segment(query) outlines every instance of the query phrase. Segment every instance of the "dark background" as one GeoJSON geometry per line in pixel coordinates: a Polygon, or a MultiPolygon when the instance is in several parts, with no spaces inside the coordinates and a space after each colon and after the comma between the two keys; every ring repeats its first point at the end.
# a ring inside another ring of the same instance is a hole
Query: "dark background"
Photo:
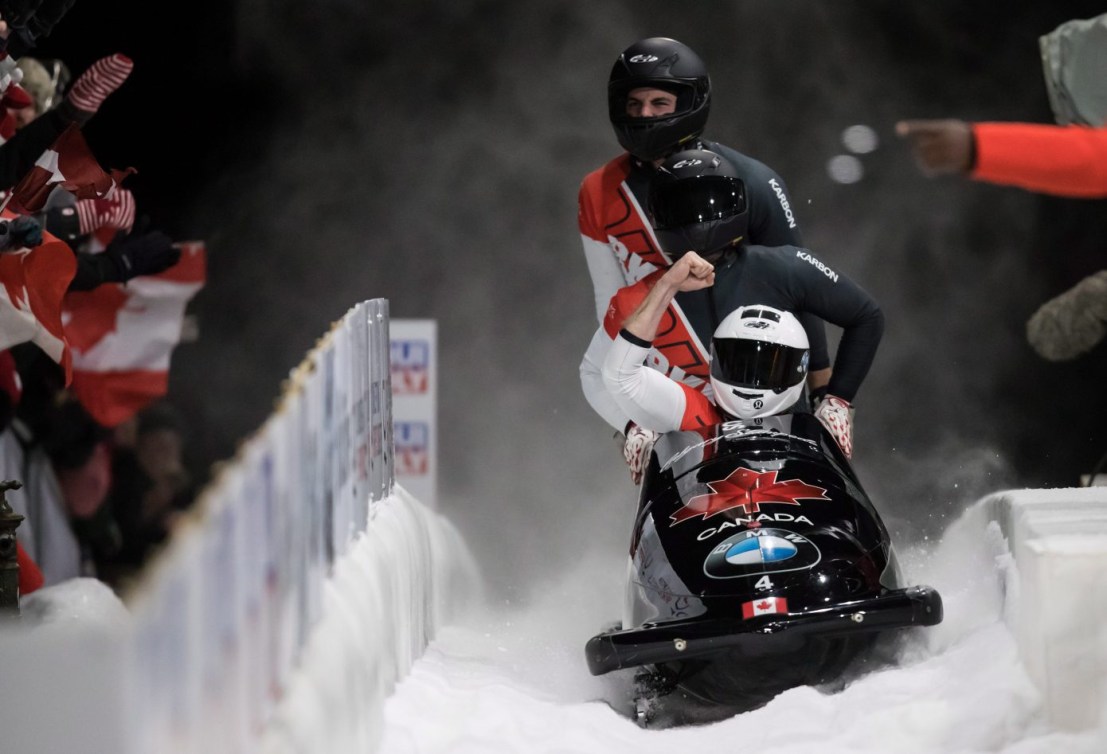
{"type": "Polygon", "coordinates": [[[552,552],[580,551],[585,540],[616,551],[624,546],[633,499],[617,448],[579,394],[577,363],[594,329],[592,293],[574,221],[579,180],[619,151],[606,119],[605,82],[617,53],[640,37],[670,35],[697,49],[712,71],[714,104],[706,135],[759,158],[785,178],[808,247],[876,295],[889,322],[881,353],[857,400],[856,459],[862,477],[901,538],[935,536],[964,505],[991,490],[1027,486],[1074,486],[1107,449],[1107,347],[1064,365],[1043,362],[1024,343],[1025,320],[1042,302],[1104,266],[1106,202],[1047,199],[1014,189],[921,176],[892,132],[896,120],[913,116],[1051,122],[1036,39],[1065,20],[1101,14],[1103,3],[821,2],[782,0],[680,4],[660,0],[531,2],[358,2],[351,0],[99,4],[83,0],[36,53],[67,60],[76,75],[99,56],[120,50],[136,59],[136,73],[86,130],[106,166],[135,165],[138,206],[177,237],[207,240],[210,281],[191,306],[200,321],[201,339],[177,349],[170,393],[191,423],[190,451],[199,470],[224,457],[269,414],[283,379],[333,320],[360,299],[388,297],[394,317],[435,317],[440,325],[441,507],[458,521],[496,581],[512,587],[521,571],[542,571],[552,552]],[[852,186],[832,182],[825,164],[842,152],[841,131],[857,123],[876,129],[881,146],[861,158],[866,177],[852,186]]]}

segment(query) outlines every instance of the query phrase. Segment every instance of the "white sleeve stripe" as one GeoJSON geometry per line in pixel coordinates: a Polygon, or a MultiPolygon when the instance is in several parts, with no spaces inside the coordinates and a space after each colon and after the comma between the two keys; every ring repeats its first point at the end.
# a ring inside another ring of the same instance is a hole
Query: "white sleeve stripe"
{"type": "Polygon", "coordinates": [[[586,260],[594,288],[596,310],[598,323],[602,324],[611,299],[619,289],[627,285],[619,261],[609,244],[597,241],[582,234],[581,238],[586,260]]]}

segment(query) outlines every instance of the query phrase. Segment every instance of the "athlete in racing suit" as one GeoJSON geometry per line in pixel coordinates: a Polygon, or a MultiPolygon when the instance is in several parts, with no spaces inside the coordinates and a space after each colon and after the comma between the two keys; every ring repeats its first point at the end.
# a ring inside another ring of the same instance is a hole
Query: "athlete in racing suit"
{"type": "MultiPolygon", "coordinates": [[[[788,245],[771,249],[745,243],[747,211],[744,183],[723,156],[706,150],[683,150],[664,160],[651,184],[648,202],[655,234],[662,248],[682,261],[691,252],[714,266],[711,285],[699,289],[684,287],[665,292],[666,307],[658,317],[658,327],[650,342],[661,359],[671,352],[697,361],[698,372],[710,381],[710,362],[702,344],[709,343],[719,324],[732,312],[743,306],[762,305],[794,314],[814,316],[845,328],[827,391],[815,411],[849,456],[852,446],[851,401],[868,370],[883,331],[883,316],[870,295],[803,248],[788,245]]],[[[627,318],[641,305],[659,279],[667,280],[668,271],[656,271],[638,283],[620,290],[610,303],[601,332],[593,342],[607,341],[602,351],[593,355],[600,363],[627,318]]],[[[633,435],[645,431],[635,427],[623,449],[634,478],[648,454],[649,436],[631,448],[633,435]]],[[[611,403],[619,409],[618,402],[608,393],[611,403]]]]}
{"type": "MultiPolygon", "coordinates": [[[[699,341],[707,344],[719,322],[738,307],[759,304],[794,313],[810,313],[843,328],[828,389],[830,395],[851,404],[870,368],[883,332],[883,314],[871,296],[845,276],[829,268],[805,249],[791,246],[774,248],[740,245],[727,252],[714,268],[714,284],[698,290],[680,290],[672,281],[685,273],[684,259],[691,257],[703,261],[694,251],[681,258],[681,265],[657,272],[634,285],[621,290],[613,299],[604,321],[604,330],[625,353],[627,339],[623,332],[624,324],[655,291],[651,304],[660,310],[657,329],[649,339],[653,348],[663,352],[673,329],[683,324],[677,322],[671,302],[679,293],[699,341]],[[658,308],[656,300],[663,300],[665,305],[658,308]]],[[[842,440],[843,450],[850,455],[852,437],[842,440]]],[[[641,423],[633,415],[628,418],[641,423]]]]}
{"type": "MultiPolygon", "coordinates": [[[[670,153],[688,146],[701,145],[728,158],[748,186],[749,242],[769,246],[802,246],[798,226],[782,179],[764,164],[723,145],[699,140],[710,106],[710,83],[703,63],[689,48],[671,39],[653,38],[640,41],[624,51],[614,66],[609,83],[609,110],[616,136],[627,152],[585,177],[580,189],[578,219],[585,256],[592,280],[598,321],[602,324],[611,299],[620,289],[668,267],[672,261],[659,245],[644,210],[649,184],[658,164],[670,153]],[[642,90],[659,94],[672,93],[670,107],[651,111],[647,102],[634,109],[635,95],[642,90]]],[[[704,340],[691,332],[679,299],[672,308],[679,331],[672,334],[673,347],[650,354],[652,364],[673,378],[710,394],[704,340]]],[[[582,387],[589,404],[620,433],[626,430],[627,420],[603,387],[600,367],[611,338],[601,329],[596,332],[580,366],[582,387]]],[[[810,386],[825,385],[829,375],[825,328],[815,317],[802,318],[811,343],[810,386]]]]}
{"type": "MultiPolygon", "coordinates": [[[[851,404],[872,363],[883,331],[883,316],[877,304],[864,290],[842,275],[831,270],[805,250],[794,247],[771,249],[741,245],[727,252],[714,267],[693,251],[684,255],[672,267],[618,293],[605,319],[605,327],[615,330],[614,343],[605,356],[602,375],[614,401],[638,424],[655,431],[690,430],[720,421],[713,403],[700,392],[670,380],[647,378],[643,359],[662,334],[675,295],[699,295],[717,318],[744,306],[758,305],[795,313],[807,311],[844,328],[828,392],[851,404]],[[707,295],[713,288],[726,293],[716,298],[707,295]]],[[[829,426],[848,458],[852,452],[852,435],[844,436],[829,426]]]]}

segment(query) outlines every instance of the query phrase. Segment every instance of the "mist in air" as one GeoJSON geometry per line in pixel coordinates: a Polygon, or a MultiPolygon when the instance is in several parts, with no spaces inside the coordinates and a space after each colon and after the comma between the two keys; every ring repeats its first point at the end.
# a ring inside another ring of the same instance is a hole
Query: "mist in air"
{"type": "MultiPolygon", "coordinates": [[[[509,600],[521,597],[589,550],[620,570],[636,499],[609,428],[587,407],[579,388],[577,365],[597,323],[576,223],[576,193],[583,176],[620,152],[606,117],[605,83],[613,60],[623,48],[642,36],[671,35],[697,50],[711,70],[715,96],[706,135],[770,164],[786,180],[807,245],[828,265],[853,277],[882,303],[888,323],[882,349],[857,401],[856,456],[860,475],[901,542],[937,536],[965,505],[990,490],[1026,486],[1072,486],[1107,448],[1104,350],[1069,365],[1038,361],[1023,340],[1024,321],[1041,303],[1102,266],[1103,203],[1048,200],[1015,190],[920,176],[892,129],[898,119],[916,117],[1050,121],[1036,39],[1069,18],[1096,15],[1102,6],[1089,2],[995,8],[933,3],[751,1],[703,4],[648,2],[318,2],[239,0],[235,27],[233,75],[274,92],[269,128],[250,133],[237,166],[216,179],[194,209],[211,231],[211,282],[196,303],[203,338],[174,364],[174,390],[204,423],[202,454],[222,458],[269,413],[281,380],[332,322],[359,299],[387,297],[394,317],[437,318],[440,336],[440,506],[464,531],[492,584],[509,600]],[[845,129],[861,124],[873,129],[864,151],[843,142],[845,129]]],[[[618,574],[610,580],[615,612],[618,574]]]]}

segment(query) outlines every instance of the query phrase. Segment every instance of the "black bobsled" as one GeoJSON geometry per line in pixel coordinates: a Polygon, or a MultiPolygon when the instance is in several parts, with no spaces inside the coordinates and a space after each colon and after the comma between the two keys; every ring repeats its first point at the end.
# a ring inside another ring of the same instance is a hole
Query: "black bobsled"
{"type": "Polygon", "coordinates": [[[935,625],[943,619],[940,594],[927,586],[903,586],[887,530],[844,456],[817,420],[809,414],[794,414],[664,435],[658,441],[644,479],[630,547],[626,600],[621,626],[593,637],[586,645],[587,663],[594,676],[625,668],[639,668],[636,713],[641,724],[707,721],[759,705],[786,688],[832,681],[884,631],[906,627],[935,625]]]}

